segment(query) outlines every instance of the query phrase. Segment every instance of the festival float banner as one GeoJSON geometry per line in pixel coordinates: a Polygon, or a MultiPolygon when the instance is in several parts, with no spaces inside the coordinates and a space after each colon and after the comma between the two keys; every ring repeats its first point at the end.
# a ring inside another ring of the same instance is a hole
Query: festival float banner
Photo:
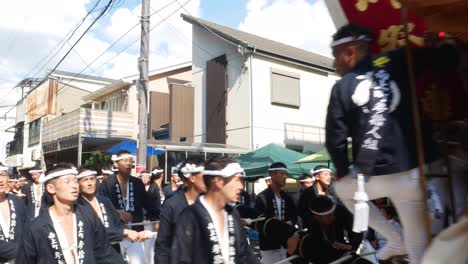
{"type": "MultiPolygon", "coordinates": [[[[405,46],[405,35],[402,17],[402,4],[397,0],[324,0],[336,27],[338,28],[348,23],[355,23],[373,31],[376,37],[376,39],[371,48],[371,53],[381,53],[399,48],[405,46]]],[[[413,12],[408,12],[408,24],[409,40],[411,44],[417,47],[422,47],[424,44],[424,34],[426,27],[423,19],[417,16],[413,12]]]]}

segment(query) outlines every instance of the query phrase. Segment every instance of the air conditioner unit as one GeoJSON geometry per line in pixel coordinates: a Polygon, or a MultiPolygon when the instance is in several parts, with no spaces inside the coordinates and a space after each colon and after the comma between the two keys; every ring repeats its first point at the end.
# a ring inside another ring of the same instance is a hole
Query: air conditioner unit
{"type": "Polygon", "coordinates": [[[23,155],[21,154],[15,154],[17,155],[10,156],[6,158],[6,162],[7,166],[12,167],[19,167],[23,166],[23,155]]]}
{"type": "Polygon", "coordinates": [[[33,149],[31,153],[31,160],[33,161],[37,161],[41,160],[42,154],[41,150],[39,149],[33,149]]]}

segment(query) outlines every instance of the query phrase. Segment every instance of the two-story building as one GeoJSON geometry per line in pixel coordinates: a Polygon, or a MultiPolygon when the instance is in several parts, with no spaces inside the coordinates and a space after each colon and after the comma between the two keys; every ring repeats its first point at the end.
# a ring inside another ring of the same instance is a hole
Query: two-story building
{"type": "Polygon", "coordinates": [[[221,143],[249,149],[255,149],[273,142],[301,152],[314,152],[323,147],[325,135],[324,131],[326,110],[332,85],[337,78],[334,72],[333,62],[330,58],[208,21],[183,14],[182,19],[192,24],[192,39],[193,86],[195,87],[194,140],[198,142],[221,143]]]}
{"type": "Polygon", "coordinates": [[[86,95],[114,81],[111,79],[62,71],[54,71],[47,80],[42,80],[35,85],[17,104],[16,109],[16,119],[14,139],[9,144],[6,162],[8,166],[17,168],[19,170],[27,169],[39,165],[44,162],[43,154],[43,137],[50,131],[44,131],[45,124],[63,116],[69,116],[87,102],[81,99],[86,95]]]}
{"type": "MultiPolygon", "coordinates": [[[[137,141],[139,127],[138,122],[138,92],[137,85],[138,75],[133,75],[116,80],[97,90],[82,97],[83,106],[68,114],[54,119],[44,124],[42,139],[45,157],[48,162],[72,161],[80,165],[88,156],[92,152],[96,150],[104,151],[123,140],[137,141]]],[[[148,90],[149,94],[148,125],[148,139],[162,140],[174,142],[193,142],[193,88],[191,84],[192,75],[191,70],[191,62],[187,62],[155,70],[149,72],[148,90]]]]}

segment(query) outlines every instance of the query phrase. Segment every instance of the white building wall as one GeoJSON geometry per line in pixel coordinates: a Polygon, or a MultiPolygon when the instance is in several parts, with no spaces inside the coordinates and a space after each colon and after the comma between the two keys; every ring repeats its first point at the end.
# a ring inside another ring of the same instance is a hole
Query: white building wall
{"type": "Polygon", "coordinates": [[[324,141],[324,133],[323,129],[325,125],[326,112],[332,86],[334,82],[334,75],[329,73],[276,60],[256,55],[253,60],[252,66],[253,72],[253,122],[254,126],[253,133],[254,149],[258,148],[271,143],[299,145],[303,145],[306,150],[317,150],[324,141]],[[298,109],[271,104],[271,86],[270,77],[272,68],[296,74],[300,76],[300,108],[298,109]]]}
{"type": "Polygon", "coordinates": [[[194,88],[194,142],[205,142],[206,124],[206,70],[206,62],[224,54],[227,56],[228,63],[227,67],[228,83],[228,93],[226,115],[227,123],[227,144],[238,146],[251,149],[250,134],[249,82],[248,69],[242,70],[248,60],[244,58],[237,52],[237,47],[224,41],[210,32],[197,26],[193,26],[193,42],[197,44],[192,46],[192,61],[193,65],[192,70],[192,80],[194,88]]]}

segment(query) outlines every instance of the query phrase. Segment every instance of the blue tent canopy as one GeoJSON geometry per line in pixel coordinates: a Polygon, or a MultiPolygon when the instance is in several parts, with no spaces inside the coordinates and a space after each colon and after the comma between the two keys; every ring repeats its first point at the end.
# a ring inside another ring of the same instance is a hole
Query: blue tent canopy
{"type": "MultiPolygon", "coordinates": [[[[106,152],[113,154],[117,154],[120,150],[125,150],[129,151],[132,155],[136,155],[137,153],[137,145],[135,141],[129,140],[124,140],[117,144],[106,150],[106,152]]],[[[165,152],[164,150],[153,148],[155,147],[148,146],[147,149],[147,156],[154,156],[164,154],[165,152]]]]}

